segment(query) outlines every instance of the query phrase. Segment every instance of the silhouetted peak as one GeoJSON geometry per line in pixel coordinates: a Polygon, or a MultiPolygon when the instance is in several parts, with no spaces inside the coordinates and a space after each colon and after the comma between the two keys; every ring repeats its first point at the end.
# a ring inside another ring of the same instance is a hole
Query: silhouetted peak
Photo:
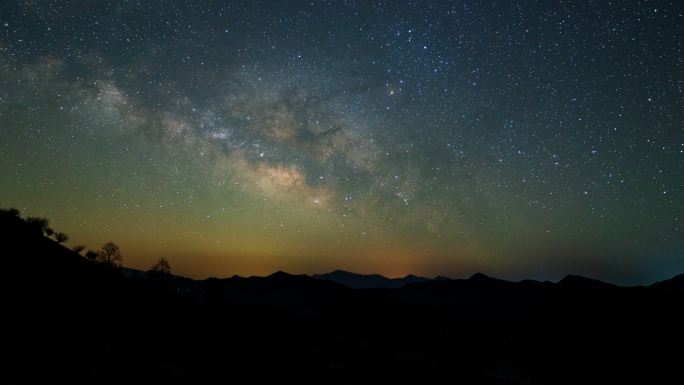
{"type": "Polygon", "coordinates": [[[614,285],[596,279],[575,275],[570,274],[565,277],[558,284],[566,287],[591,288],[614,287],[614,285]]]}
{"type": "Polygon", "coordinates": [[[424,277],[418,276],[411,274],[409,274],[402,278],[400,278],[392,279],[391,281],[397,284],[397,287],[401,287],[408,284],[427,282],[431,280],[429,279],[424,277]]]}
{"type": "Polygon", "coordinates": [[[379,274],[359,274],[342,270],[336,270],[329,273],[321,274],[315,274],[311,276],[312,278],[331,281],[353,288],[400,288],[407,284],[419,282],[428,281],[428,279],[410,274],[404,277],[398,278],[388,278],[379,274]]]}
{"type": "Polygon", "coordinates": [[[271,278],[277,278],[281,279],[285,278],[289,278],[293,277],[293,275],[280,270],[279,270],[269,276],[271,278]]]}
{"type": "Polygon", "coordinates": [[[378,274],[361,274],[338,269],[328,273],[316,274],[312,275],[312,277],[317,278],[331,279],[335,278],[344,279],[361,279],[365,278],[384,279],[390,279],[378,274]]]}
{"type": "Polygon", "coordinates": [[[520,281],[520,283],[531,284],[541,284],[542,282],[536,280],[530,279],[524,279],[520,281]]]}
{"type": "Polygon", "coordinates": [[[679,282],[684,284],[684,274],[679,274],[668,280],[667,281],[675,282],[679,282]]]}
{"type": "Polygon", "coordinates": [[[654,283],[650,286],[654,288],[684,290],[684,274],[680,274],[670,279],[654,283]]]}
{"type": "Polygon", "coordinates": [[[468,281],[481,282],[489,281],[493,281],[497,280],[497,279],[490,277],[482,273],[477,273],[473,274],[468,280],[468,281]]]}
{"type": "Polygon", "coordinates": [[[361,274],[338,269],[333,271],[329,273],[319,274],[314,275],[314,276],[323,277],[327,276],[346,277],[366,277],[385,278],[385,277],[379,274],[361,274]]]}
{"type": "Polygon", "coordinates": [[[337,269],[327,274],[339,274],[352,275],[356,275],[356,273],[353,273],[345,270],[337,269]]]}

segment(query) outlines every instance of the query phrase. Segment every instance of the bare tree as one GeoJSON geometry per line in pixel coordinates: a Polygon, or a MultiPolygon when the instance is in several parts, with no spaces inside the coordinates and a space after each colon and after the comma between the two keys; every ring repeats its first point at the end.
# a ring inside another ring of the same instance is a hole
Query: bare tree
{"type": "Polygon", "coordinates": [[[66,234],[61,232],[57,232],[56,234],[55,232],[55,240],[60,244],[65,242],[70,238],[66,234]]]}
{"type": "Polygon", "coordinates": [[[169,262],[165,258],[161,258],[158,262],[153,265],[149,270],[149,272],[161,275],[170,275],[171,271],[171,268],[169,262]]]}
{"type": "Polygon", "coordinates": [[[73,251],[78,254],[80,254],[85,248],[85,246],[81,245],[77,245],[73,247],[72,246],[72,251],[73,251]]]}
{"type": "Polygon", "coordinates": [[[123,258],[120,249],[117,245],[112,242],[107,242],[102,248],[98,254],[98,258],[99,262],[113,266],[118,266],[122,264],[122,260],[123,258]]]}

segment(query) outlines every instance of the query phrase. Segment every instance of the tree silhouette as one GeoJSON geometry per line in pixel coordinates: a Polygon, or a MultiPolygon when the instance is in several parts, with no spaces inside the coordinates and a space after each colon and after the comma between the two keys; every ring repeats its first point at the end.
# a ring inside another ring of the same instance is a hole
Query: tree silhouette
{"type": "Polygon", "coordinates": [[[153,273],[159,275],[170,275],[171,271],[171,268],[169,263],[165,258],[161,258],[158,262],[153,265],[148,271],[148,272],[153,273]]]}
{"type": "Polygon", "coordinates": [[[48,237],[50,237],[54,235],[55,233],[53,229],[49,227],[46,227],[44,230],[45,235],[48,237]]]}
{"type": "Polygon", "coordinates": [[[78,254],[80,254],[85,248],[85,246],[81,245],[77,245],[73,247],[72,246],[72,251],[73,251],[78,254]]]}
{"type": "Polygon", "coordinates": [[[90,260],[94,262],[98,259],[99,253],[95,251],[90,250],[86,252],[85,257],[90,260]]]}
{"type": "Polygon", "coordinates": [[[26,222],[35,234],[44,235],[49,228],[49,223],[48,219],[43,218],[39,217],[27,217],[26,222]]]}
{"type": "Polygon", "coordinates": [[[13,217],[19,217],[20,215],[20,211],[17,209],[12,207],[10,208],[4,209],[0,209],[0,215],[4,216],[13,217]]]}
{"type": "Polygon", "coordinates": [[[117,266],[121,265],[123,258],[120,249],[117,245],[112,242],[108,242],[104,244],[98,255],[98,259],[101,263],[113,266],[117,266]]]}
{"type": "Polygon", "coordinates": [[[55,240],[60,244],[65,242],[70,238],[66,234],[61,232],[57,232],[56,234],[55,232],[55,240]]]}

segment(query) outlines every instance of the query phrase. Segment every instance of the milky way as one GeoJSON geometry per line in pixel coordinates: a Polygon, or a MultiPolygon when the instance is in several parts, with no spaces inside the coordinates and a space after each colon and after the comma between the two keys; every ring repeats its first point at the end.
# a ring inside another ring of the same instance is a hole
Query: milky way
{"type": "Polygon", "coordinates": [[[280,269],[301,274],[342,268],[361,272],[463,276],[478,271],[510,278],[556,279],[567,273],[579,273],[624,283],[646,283],[684,270],[684,104],[683,7],[675,1],[575,2],[444,1],[440,2],[325,1],[164,1],[160,2],[10,1],[0,4],[0,204],[50,218],[54,227],[69,234],[73,242],[94,248],[111,239],[121,246],[127,266],[145,268],[161,256],[170,259],[175,272],[195,277],[264,274],[280,269]]]}

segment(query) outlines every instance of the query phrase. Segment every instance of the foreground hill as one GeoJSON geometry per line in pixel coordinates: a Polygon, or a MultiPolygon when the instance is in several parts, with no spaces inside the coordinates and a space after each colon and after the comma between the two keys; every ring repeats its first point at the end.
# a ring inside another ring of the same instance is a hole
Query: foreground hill
{"type": "Polygon", "coordinates": [[[3,314],[7,324],[0,349],[5,359],[4,383],[41,383],[54,382],[114,384],[127,383],[191,384],[292,382],[308,384],[404,384],[429,383],[500,384],[534,384],[681,383],[680,356],[674,348],[684,343],[682,303],[684,286],[681,276],[647,287],[623,288],[572,275],[558,283],[527,281],[513,283],[477,274],[466,280],[432,280],[407,284],[398,289],[354,289],[329,281],[279,272],[267,277],[195,280],[179,277],[136,274],[95,264],[43,236],[29,232],[19,222],[2,224],[3,261],[3,314]]]}

